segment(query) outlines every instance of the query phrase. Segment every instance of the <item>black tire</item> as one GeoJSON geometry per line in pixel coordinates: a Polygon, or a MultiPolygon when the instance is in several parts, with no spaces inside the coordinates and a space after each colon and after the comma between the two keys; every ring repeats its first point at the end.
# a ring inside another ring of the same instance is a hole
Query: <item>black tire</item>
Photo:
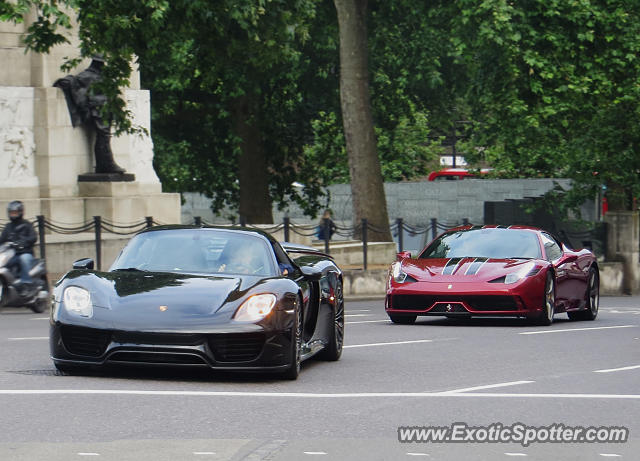
{"type": "Polygon", "coordinates": [[[555,311],[555,283],[553,275],[551,271],[548,271],[546,278],[543,296],[543,310],[539,316],[533,320],[535,324],[543,326],[548,326],[552,324],[555,311]]]}
{"type": "Polygon", "coordinates": [[[302,302],[299,298],[298,303],[295,309],[295,324],[292,332],[291,349],[291,353],[292,361],[287,370],[281,374],[283,378],[289,380],[296,380],[300,372],[301,366],[302,333],[302,302]]]}
{"type": "Polygon", "coordinates": [[[592,267],[589,272],[589,277],[585,294],[586,302],[585,310],[569,312],[567,312],[569,319],[574,320],[595,320],[598,314],[599,306],[599,274],[597,270],[592,267]]]}
{"type": "Polygon", "coordinates": [[[415,323],[417,316],[415,315],[395,315],[389,314],[389,317],[392,322],[396,324],[406,324],[406,325],[415,323]]]}
{"type": "Polygon", "coordinates": [[[86,370],[82,366],[58,363],[53,362],[55,367],[61,375],[66,376],[70,376],[82,374],[83,370],[86,370]]]}
{"type": "Polygon", "coordinates": [[[8,298],[8,294],[6,284],[5,286],[4,280],[0,279],[0,307],[4,307],[6,303],[8,298]]]}
{"type": "Polygon", "coordinates": [[[335,300],[333,311],[333,322],[329,326],[329,332],[328,344],[325,348],[318,356],[320,359],[330,361],[336,361],[340,359],[343,347],[344,333],[344,300],[342,282],[338,279],[334,294],[335,300]]]}

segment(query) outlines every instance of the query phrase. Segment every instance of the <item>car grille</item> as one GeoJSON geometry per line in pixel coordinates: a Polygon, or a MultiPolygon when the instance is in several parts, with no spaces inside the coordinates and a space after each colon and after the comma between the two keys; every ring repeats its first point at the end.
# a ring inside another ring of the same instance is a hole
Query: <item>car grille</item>
{"type": "Polygon", "coordinates": [[[257,333],[214,334],[209,336],[209,345],[213,353],[215,360],[221,362],[245,362],[254,360],[260,355],[265,343],[265,337],[264,333],[259,332],[257,333]]]}
{"type": "Polygon", "coordinates": [[[111,339],[111,332],[107,330],[101,330],[82,327],[68,326],[61,326],[61,336],[64,346],[71,354],[84,356],[97,357],[103,355],[111,339]]]}
{"type": "MultiPolygon", "coordinates": [[[[436,295],[394,295],[391,300],[391,307],[394,309],[424,311],[432,306],[436,303],[458,303],[463,302],[473,310],[480,311],[507,311],[518,310],[516,299],[510,296],[490,295],[462,295],[458,296],[436,295]]],[[[446,304],[439,304],[429,312],[446,312],[446,304]]]]}
{"type": "Polygon", "coordinates": [[[113,333],[113,340],[119,343],[157,345],[182,345],[187,346],[200,344],[204,341],[204,336],[199,334],[161,333],[148,333],[130,332],[118,331],[113,333]]]}
{"type": "Polygon", "coordinates": [[[206,365],[206,361],[201,357],[196,354],[187,353],[165,352],[129,351],[119,351],[112,354],[107,358],[111,362],[128,362],[154,364],[196,365],[206,365]]]}

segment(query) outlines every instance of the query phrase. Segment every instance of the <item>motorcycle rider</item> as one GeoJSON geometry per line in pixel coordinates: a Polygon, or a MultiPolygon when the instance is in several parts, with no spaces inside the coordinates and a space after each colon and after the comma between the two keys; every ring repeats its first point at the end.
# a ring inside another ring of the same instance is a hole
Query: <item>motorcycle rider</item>
{"type": "Polygon", "coordinates": [[[28,293],[33,284],[33,282],[29,274],[34,262],[33,247],[37,240],[37,236],[31,223],[23,218],[24,212],[24,204],[20,201],[13,201],[8,204],[7,210],[10,221],[4,228],[0,236],[0,244],[7,242],[11,243],[15,250],[15,256],[8,262],[7,266],[10,267],[18,266],[20,270],[20,280],[16,286],[20,294],[28,293]]]}

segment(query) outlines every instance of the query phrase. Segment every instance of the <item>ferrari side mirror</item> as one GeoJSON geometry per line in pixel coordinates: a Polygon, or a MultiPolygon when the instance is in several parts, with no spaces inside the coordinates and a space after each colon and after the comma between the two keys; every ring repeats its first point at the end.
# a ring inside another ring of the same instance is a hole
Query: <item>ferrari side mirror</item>
{"type": "Polygon", "coordinates": [[[409,251],[404,251],[397,253],[397,261],[401,261],[404,259],[411,258],[411,252],[409,251]]]}
{"type": "Polygon", "coordinates": [[[565,255],[561,260],[561,264],[565,264],[570,263],[577,261],[578,258],[577,255],[573,254],[569,255],[565,255]]]}
{"type": "Polygon", "coordinates": [[[72,269],[85,270],[93,270],[94,268],[94,263],[93,259],[89,258],[85,258],[77,260],[72,264],[72,269]]]}

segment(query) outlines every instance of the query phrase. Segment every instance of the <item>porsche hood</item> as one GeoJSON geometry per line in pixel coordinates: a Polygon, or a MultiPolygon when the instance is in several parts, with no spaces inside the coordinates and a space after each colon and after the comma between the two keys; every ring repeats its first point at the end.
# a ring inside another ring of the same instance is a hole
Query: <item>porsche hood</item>
{"type": "MultiPolygon", "coordinates": [[[[66,286],[75,285],[89,290],[94,308],[94,317],[104,317],[107,311],[116,328],[119,318],[126,319],[127,326],[144,329],[153,328],[171,329],[176,325],[198,325],[205,318],[215,322],[216,317],[220,317],[220,321],[227,322],[241,301],[251,288],[261,281],[260,277],[224,277],[152,272],[123,272],[85,273],[71,273],[58,283],[66,286]],[[228,313],[223,313],[225,306],[229,306],[228,313]],[[99,311],[105,311],[102,316],[99,311]]],[[[62,293],[58,292],[55,300],[59,302],[62,293]]]]}

